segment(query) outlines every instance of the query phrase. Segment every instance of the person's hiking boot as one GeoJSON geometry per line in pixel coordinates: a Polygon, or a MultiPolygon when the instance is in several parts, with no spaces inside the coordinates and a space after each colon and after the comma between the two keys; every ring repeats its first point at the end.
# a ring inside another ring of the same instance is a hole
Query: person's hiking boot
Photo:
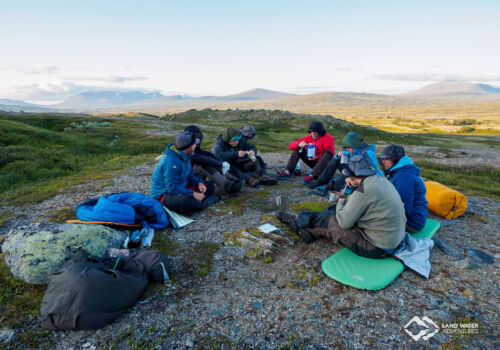
{"type": "Polygon", "coordinates": [[[216,203],[219,202],[220,198],[218,195],[213,195],[209,197],[204,199],[203,204],[206,206],[208,206],[216,203]]]}
{"type": "Polygon", "coordinates": [[[285,212],[280,211],[276,213],[276,215],[277,219],[281,222],[287,224],[294,233],[299,234],[299,228],[296,221],[296,216],[292,214],[285,212]]]}
{"type": "Polygon", "coordinates": [[[282,172],[278,174],[275,178],[278,180],[287,180],[292,178],[292,175],[286,172],[287,171],[282,171],[282,172]]]}
{"type": "Polygon", "coordinates": [[[315,239],[315,238],[312,234],[307,231],[307,229],[302,228],[300,229],[298,234],[301,239],[304,243],[308,244],[312,243],[315,239]]]}
{"type": "Polygon", "coordinates": [[[305,177],[303,181],[303,184],[308,185],[313,183],[314,181],[313,177],[309,175],[305,176],[305,177]]]}
{"type": "Polygon", "coordinates": [[[244,183],[243,179],[240,178],[233,181],[226,181],[225,186],[224,184],[224,189],[227,194],[234,194],[242,190],[244,183]]]}
{"type": "Polygon", "coordinates": [[[247,180],[246,181],[247,184],[252,187],[257,187],[259,184],[259,180],[256,178],[252,176],[248,176],[247,180]]]}
{"type": "Polygon", "coordinates": [[[305,184],[308,188],[315,189],[317,187],[321,186],[320,182],[318,181],[313,181],[309,183],[305,183],[305,184]]]}
{"type": "Polygon", "coordinates": [[[259,179],[260,183],[264,185],[275,185],[278,183],[277,179],[273,178],[266,174],[264,174],[259,177],[259,179]]]}

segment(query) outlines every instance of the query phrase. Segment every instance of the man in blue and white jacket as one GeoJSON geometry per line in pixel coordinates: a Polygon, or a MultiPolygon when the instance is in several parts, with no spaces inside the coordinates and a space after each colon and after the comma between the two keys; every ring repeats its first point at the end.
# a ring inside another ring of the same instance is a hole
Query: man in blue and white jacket
{"type": "Polygon", "coordinates": [[[335,154],[323,171],[317,181],[305,185],[311,188],[315,188],[327,184],[332,180],[334,180],[328,186],[329,190],[338,192],[345,191],[345,194],[349,194],[352,190],[351,188],[347,187],[345,181],[346,177],[342,175],[336,179],[332,178],[337,170],[342,171],[346,166],[347,162],[352,156],[359,155],[365,156],[369,163],[369,165],[379,176],[383,176],[382,172],[379,168],[376,156],[376,149],[375,145],[363,142],[363,137],[354,132],[350,132],[343,137],[342,146],[342,150],[335,154]]]}
{"type": "Polygon", "coordinates": [[[170,210],[187,214],[204,209],[210,204],[216,203],[220,198],[213,195],[215,188],[211,182],[205,182],[195,176],[192,169],[190,158],[196,147],[196,138],[194,134],[188,131],[184,131],[175,136],[175,143],[169,144],[166,149],[165,155],[156,167],[153,174],[150,192],[152,197],[158,200],[170,210]]]}
{"type": "Polygon", "coordinates": [[[390,145],[383,150],[379,157],[385,170],[386,177],[395,187],[399,194],[404,205],[406,217],[407,217],[406,230],[411,233],[422,230],[426,222],[428,213],[426,195],[426,187],[420,175],[420,168],[413,163],[409,157],[405,155],[404,147],[397,145],[390,145]]]}

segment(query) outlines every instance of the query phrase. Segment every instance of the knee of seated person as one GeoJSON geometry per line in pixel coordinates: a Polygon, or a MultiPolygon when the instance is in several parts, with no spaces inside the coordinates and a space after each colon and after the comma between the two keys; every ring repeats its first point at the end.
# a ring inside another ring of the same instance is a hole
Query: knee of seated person
{"type": "Polygon", "coordinates": [[[324,151],[322,155],[323,157],[325,156],[329,157],[333,157],[333,152],[329,150],[325,150],[327,151],[324,151]]]}

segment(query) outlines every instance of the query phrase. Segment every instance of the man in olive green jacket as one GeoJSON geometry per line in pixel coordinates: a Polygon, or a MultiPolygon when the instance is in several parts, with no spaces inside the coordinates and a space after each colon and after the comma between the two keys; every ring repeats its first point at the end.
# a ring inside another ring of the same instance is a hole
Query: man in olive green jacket
{"type": "Polygon", "coordinates": [[[298,219],[293,215],[281,212],[277,214],[279,220],[290,225],[292,229],[298,232],[303,240],[308,243],[319,237],[329,237],[336,243],[344,245],[358,255],[373,258],[383,258],[391,254],[399,246],[405,235],[405,225],[406,221],[404,206],[396,189],[388,180],[380,176],[376,176],[376,170],[371,167],[367,159],[362,155],[355,155],[349,160],[343,174],[347,176],[346,182],[354,189],[347,199],[336,195],[338,204],[320,213],[300,212],[298,219]]]}

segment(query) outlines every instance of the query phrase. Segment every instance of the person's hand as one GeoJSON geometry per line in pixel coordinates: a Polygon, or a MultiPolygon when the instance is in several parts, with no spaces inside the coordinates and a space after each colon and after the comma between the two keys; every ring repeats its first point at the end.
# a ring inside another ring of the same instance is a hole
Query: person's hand
{"type": "Polygon", "coordinates": [[[338,158],[341,158],[343,154],[343,151],[339,151],[337,155],[338,158]]]}
{"type": "Polygon", "coordinates": [[[222,164],[222,174],[225,175],[226,175],[226,174],[230,169],[230,165],[229,163],[224,161],[222,164]]]}
{"type": "Polygon", "coordinates": [[[241,150],[239,151],[238,152],[238,157],[244,157],[246,154],[246,152],[242,150],[241,150]]]}
{"type": "Polygon", "coordinates": [[[206,196],[202,193],[197,192],[193,192],[193,197],[199,201],[202,202],[205,197],[206,196]]]}
{"type": "Polygon", "coordinates": [[[249,150],[251,151],[248,151],[249,156],[251,157],[255,157],[255,152],[253,150],[249,150]]]}
{"type": "Polygon", "coordinates": [[[319,158],[317,157],[312,157],[307,159],[311,160],[316,160],[319,158]]]}
{"type": "Polygon", "coordinates": [[[304,147],[308,144],[304,141],[301,141],[298,145],[298,147],[304,147]]]}
{"type": "Polygon", "coordinates": [[[206,185],[200,182],[198,186],[198,187],[200,191],[200,192],[204,194],[205,193],[207,189],[206,185]]]}

